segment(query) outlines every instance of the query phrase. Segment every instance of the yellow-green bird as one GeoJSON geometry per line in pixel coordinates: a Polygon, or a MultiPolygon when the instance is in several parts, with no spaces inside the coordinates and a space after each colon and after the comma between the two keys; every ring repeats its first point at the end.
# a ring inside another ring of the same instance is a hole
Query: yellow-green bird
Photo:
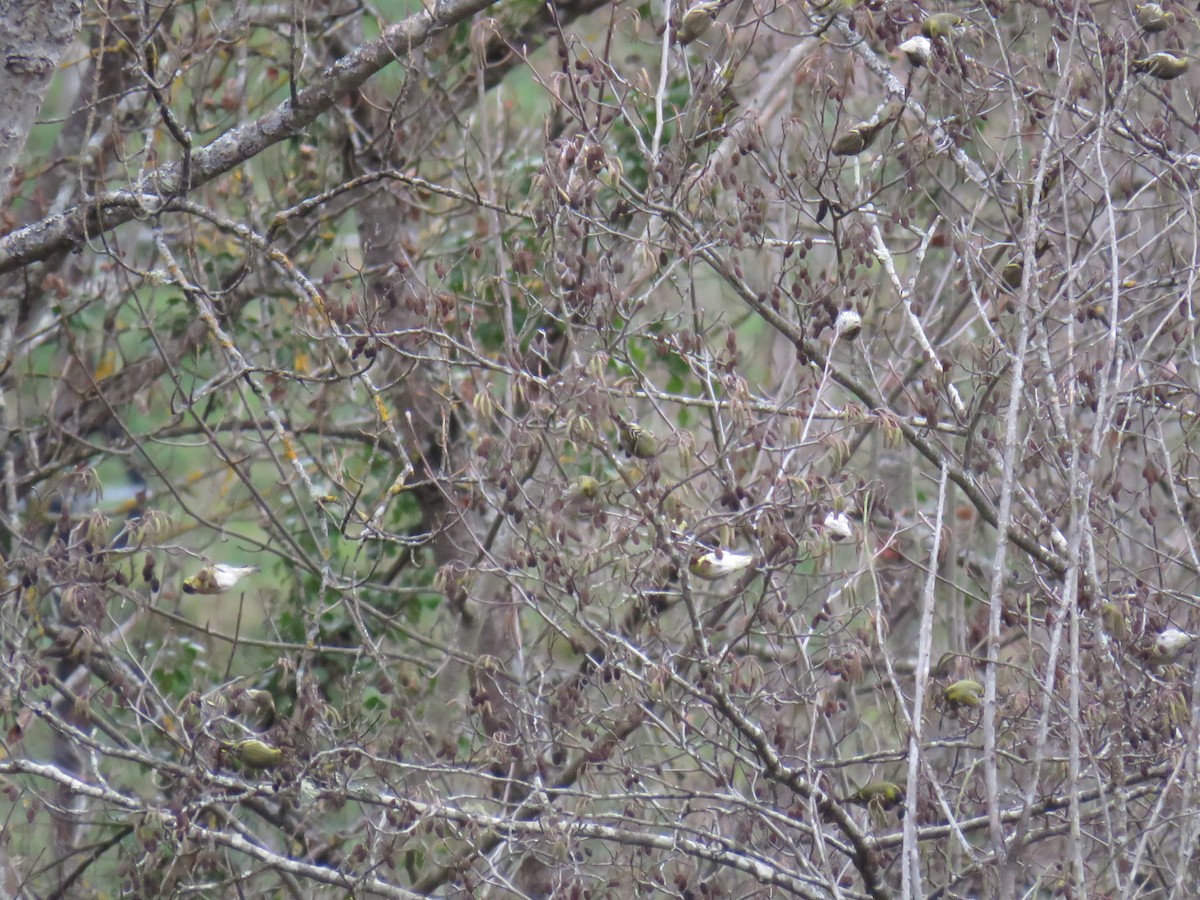
{"type": "Polygon", "coordinates": [[[689,7],[682,17],[677,33],[679,43],[686,45],[703,36],[712,26],[721,8],[721,0],[703,0],[689,7]]]}
{"type": "Polygon", "coordinates": [[[847,801],[855,804],[889,810],[899,805],[903,800],[904,794],[901,788],[894,783],[882,780],[869,782],[847,797],[847,801]]]}
{"type": "Polygon", "coordinates": [[[225,746],[241,763],[250,768],[258,768],[262,769],[276,767],[283,760],[283,752],[278,748],[257,739],[249,739],[225,746]]]}
{"type": "Polygon", "coordinates": [[[599,512],[603,505],[602,501],[604,492],[604,487],[597,479],[589,475],[580,475],[563,494],[563,511],[573,517],[582,519],[591,518],[599,512]]]}
{"type": "Polygon", "coordinates": [[[963,17],[953,13],[938,13],[925,18],[922,23],[921,31],[924,36],[929,39],[954,37],[962,31],[966,21],[963,17]]]}
{"type": "Polygon", "coordinates": [[[825,15],[837,15],[846,13],[852,11],[860,0],[824,0],[821,2],[812,4],[814,10],[825,15]]]}
{"type": "Polygon", "coordinates": [[[846,14],[853,11],[859,0],[824,0],[824,2],[814,3],[811,4],[814,11],[822,15],[830,18],[846,14]]]}
{"type": "Polygon", "coordinates": [[[219,594],[231,589],[244,577],[258,571],[257,566],[236,566],[224,564],[213,564],[206,567],[182,582],[182,588],[185,593],[208,595],[219,594]]]}
{"type": "Polygon", "coordinates": [[[1023,258],[1017,258],[1004,265],[1000,272],[1000,276],[1003,284],[1008,290],[1015,290],[1020,287],[1023,276],[1023,258]]]}
{"type": "MultiPolygon", "coordinates": [[[[1041,190],[1039,196],[1039,202],[1045,200],[1058,182],[1062,171],[1061,165],[1056,163],[1048,168],[1043,177],[1041,190]]],[[[1018,213],[1023,215],[1032,208],[1034,181],[1020,185],[1016,195],[1016,204],[1018,213]]]]}
{"type": "Polygon", "coordinates": [[[1175,22],[1175,16],[1157,3],[1150,2],[1134,7],[1137,21],[1143,30],[1149,33],[1154,33],[1168,30],[1175,22]]]}
{"type": "Polygon", "coordinates": [[[1189,66],[1189,59],[1163,51],[1159,51],[1143,58],[1131,61],[1132,72],[1148,74],[1159,80],[1171,80],[1179,77],[1185,73],[1189,66]]]}
{"type": "Polygon", "coordinates": [[[653,434],[635,423],[628,422],[618,417],[614,417],[618,426],[620,446],[628,456],[640,459],[650,459],[656,457],[659,451],[658,441],[653,434]]]}
{"type": "Polygon", "coordinates": [[[1118,604],[1111,602],[1104,602],[1101,607],[1101,618],[1104,629],[1114,639],[1122,640],[1128,636],[1128,623],[1124,612],[1118,604]]]}
{"type": "Polygon", "coordinates": [[[842,156],[853,156],[862,152],[871,146],[883,128],[891,122],[893,118],[885,118],[876,123],[860,123],[852,127],[836,139],[831,146],[830,151],[833,155],[842,156]]]}
{"type": "Polygon", "coordinates": [[[983,685],[976,681],[968,679],[964,679],[955,682],[944,689],[943,698],[950,707],[977,707],[981,705],[984,690],[983,685]]]}
{"type": "Polygon", "coordinates": [[[601,490],[601,485],[597,479],[588,475],[581,475],[569,489],[573,496],[577,496],[585,500],[591,501],[596,499],[600,496],[601,490]]]}

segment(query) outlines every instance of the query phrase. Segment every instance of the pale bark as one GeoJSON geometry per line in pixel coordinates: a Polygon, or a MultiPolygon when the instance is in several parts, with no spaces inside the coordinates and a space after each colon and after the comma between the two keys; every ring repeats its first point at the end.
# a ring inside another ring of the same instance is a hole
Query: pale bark
{"type": "Polygon", "coordinates": [[[61,59],[80,28],[82,4],[75,0],[14,0],[0,9],[0,125],[0,207],[8,200],[16,162],[22,151],[61,59]]]}

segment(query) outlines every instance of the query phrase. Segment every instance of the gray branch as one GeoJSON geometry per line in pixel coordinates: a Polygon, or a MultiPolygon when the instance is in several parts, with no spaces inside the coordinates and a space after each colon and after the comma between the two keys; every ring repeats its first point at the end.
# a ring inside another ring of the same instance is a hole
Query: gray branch
{"type": "Polygon", "coordinates": [[[187,170],[179,163],[168,164],[134,183],[128,189],[106,193],[16,231],[0,240],[0,275],[79,245],[90,235],[109,230],[153,209],[157,199],[176,196],[206,183],[263,152],[267,148],[301,131],[334,105],[338,98],[356,89],[393,61],[402,60],[437,34],[493,4],[497,0],[444,0],[388,28],[382,35],[340,58],[308,87],[255,121],[239,126],[192,153],[187,170]]]}

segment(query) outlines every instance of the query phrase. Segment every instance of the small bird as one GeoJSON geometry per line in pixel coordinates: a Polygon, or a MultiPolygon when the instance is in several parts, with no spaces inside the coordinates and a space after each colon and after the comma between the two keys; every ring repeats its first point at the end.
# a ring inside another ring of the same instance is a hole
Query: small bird
{"type": "Polygon", "coordinates": [[[822,2],[817,2],[810,4],[815,11],[826,16],[834,16],[851,12],[857,4],[859,0],[822,0],[822,2]]]}
{"type": "Polygon", "coordinates": [[[275,767],[283,760],[283,753],[280,749],[257,739],[248,739],[232,744],[226,744],[226,748],[243,764],[248,767],[262,769],[275,767]]]}
{"type": "Polygon", "coordinates": [[[949,13],[937,13],[923,20],[921,28],[922,35],[928,39],[945,38],[953,37],[961,33],[965,24],[965,19],[957,14],[949,13]]]}
{"type": "Polygon", "coordinates": [[[881,780],[869,782],[847,797],[846,801],[860,805],[877,808],[884,810],[889,810],[899,805],[903,800],[903,792],[899,786],[891,782],[881,780]]]}
{"type": "Polygon", "coordinates": [[[860,123],[854,126],[835,140],[830,149],[833,155],[842,156],[855,156],[870,147],[884,127],[894,119],[888,118],[873,124],[867,123],[860,123]]]}
{"type": "Polygon", "coordinates": [[[697,106],[697,127],[695,135],[688,142],[698,148],[722,139],[728,134],[728,123],[732,121],[731,114],[740,106],[740,101],[733,90],[731,83],[724,71],[714,77],[712,83],[713,91],[704,102],[697,106]]]}
{"type": "Polygon", "coordinates": [[[689,570],[694,576],[706,580],[716,580],[731,574],[742,571],[754,565],[756,559],[752,555],[717,549],[703,553],[692,558],[689,564],[689,570]]]}
{"type": "Polygon", "coordinates": [[[588,501],[596,500],[600,495],[601,491],[601,485],[597,479],[589,475],[581,475],[567,491],[572,495],[588,501]]]}
{"type": "Polygon", "coordinates": [[[1128,624],[1125,613],[1118,604],[1111,602],[1106,602],[1101,605],[1101,619],[1105,632],[1115,639],[1121,640],[1128,636],[1128,624]]]}
{"type": "Polygon", "coordinates": [[[182,588],[185,593],[192,594],[212,595],[222,593],[231,589],[245,576],[259,571],[258,566],[236,566],[224,564],[213,564],[206,567],[182,582],[182,588]]]}
{"type": "Polygon", "coordinates": [[[1156,663],[1168,663],[1176,660],[1197,640],[1197,636],[1174,628],[1168,628],[1159,633],[1150,651],[1150,658],[1156,663]]]}
{"type": "Polygon", "coordinates": [[[924,35],[916,35],[900,44],[897,49],[905,55],[910,65],[916,68],[926,67],[932,59],[932,44],[929,38],[924,35]]]}
{"type": "MultiPolygon", "coordinates": [[[[1039,202],[1046,200],[1060,179],[1062,172],[1062,166],[1056,162],[1045,171],[1039,196],[1039,202]]],[[[1019,185],[1016,194],[1016,205],[1018,213],[1023,215],[1032,208],[1035,182],[1031,181],[1019,185]]]]}
{"type": "Polygon", "coordinates": [[[850,341],[854,340],[860,333],[862,329],[862,318],[856,310],[846,309],[839,312],[834,322],[834,331],[838,338],[850,341]]]}
{"type": "Polygon", "coordinates": [[[950,707],[978,707],[982,704],[983,687],[979,682],[968,679],[962,679],[946,687],[943,693],[943,698],[950,707]]]}
{"type": "Polygon", "coordinates": [[[1145,32],[1155,33],[1167,30],[1175,23],[1175,16],[1157,3],[1149,2],[1135,7],[1135,11],[1137,22],[1145,32]]]}
{"type": "Polygon", "coordinates": [[[690,6],[684,14],[677,31],[677,37],[680,44],[687,45],[701,37],[711,28],[722,5],[720,0],[702,0],[690,6]]]}
{"type": "Polygon", "coordinates": [[[1006,289],[1015,291],[1021,284],[1023,276],[1023,258],[1017,258],[1006,263],[1000,271],[1000,275],[1002,282],[1006,289]]]}
{"type": "Polygon", "coordinates": [[[601,486],[598,480],[591,476],[587,475],[582,475],[577,479],[569,490],[572,494],[589,501],[595,500],[600,496],[601,490],[601,486]]]}
{"type": "Polygon", "coordinates": [[[1160,51],[1143,58],[1132,61],[1131,68],[1134,73],[1146,73],[1159,80],[1172,80],[1182,75],[1188,70],[1189,60],[1164,51],[1160,51]]]}
{"type": "MultiPolygon", "coordinates": [[[[1019,288],[1022,282],[1024,265],[1024,256],[1017,251],[1004,266],[999,268],[999,273],[1003,287],[1007,290],[1015,290],[1019,288]]],[[[1034,259],[1039,260],[1050,250],[1051,246],[1048,240],[1042,239],[1034,249],[1034,259]]],[[[1037,274],[1035,269],[1034,276],[1034,283],[1036,284],[1037,274]]]]}
{"type": "Polygon", "coordinates": [[[619,443],[623,451],[629,456],[640,459],[650,459],[656,457],[659,451],[658,442],[652,433],[634,423],[628,422],[618,417],[614,417],[618,427],[619,435],[619,443]]]}
{"type": "Polygon", "coordinates": [[[589,519],[595,516],[603,507],[604,486],[595,478],[589,475],[581,475],[564,491],[562,501],[562,508],[565,513],[577,519],[589,519]]]}
{"type": "Polygon", "coordinates": [[[843,512],[829,512],[824,519],[823,528],[825,533],[832,542],[839,542],[853,537],[853,528],[847,515],[843,512]]]}

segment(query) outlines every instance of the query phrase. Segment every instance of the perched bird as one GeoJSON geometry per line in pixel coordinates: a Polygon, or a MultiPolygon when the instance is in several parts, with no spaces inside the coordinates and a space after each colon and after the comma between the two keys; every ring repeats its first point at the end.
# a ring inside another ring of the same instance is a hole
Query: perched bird
{"type": "Polygon", "coordinates": [[[839,312],[834,322],[834,331],[838,338],[849,340],[854,340],[860,333],[862,329],[862,318],[856,310],[846,309],[839,312]]]}
{"type": "Polygon", "coordinates": [[[1176,660],[1197,640],[1197,636],[1174,628],[1168,628],[1159,633],[1150,651],[1150,658],[1156,663],[1168,663],[1176,660]]]}
{"type": "Polygon", "coordinates": [[[835,140],[831,147],[831,154],[839,156],[854,156],[869,148],[883,128],[891,122],[893,118],[885,118],[874,124],[866,123],[860,123],[854,126],[835,140]]]}
{"type": "Polygon", "coordinates": [[[1020,287],[1023,275],[1023,259],[1019,257],[1010,261],[1004,265],[1000,272],[1000,276],[1003,284],[1008,290],[1015,290],[1020,287]]]}
{"type": "Polygon", "coordinates": [[[564,491],[562,501],[562,508],[565,513],[575,518],[582,519],[588,519],[593,517],[603,508],[604,486],[595,478],[589,475],[581,475],[564,491]]]}
{"type": "Polygon", "coordinates": [[[650,459],[656,457],[659,451],[658,443],[653,434],[635,423],[631,423],[619,418],[615,417],[619,433],[619,442],[622,449],[628,456],[640,459],[650,459]]]}
{"type": "Polygon", "coordinates": [[[1101,605],[1101,618],[1104,629],[1111,637],[1120,640],[1128,636],[1128,623],[1124,612],[1118,604],[1111,602],[1106,602],[1101,605]]]}
{"type": "MultiPolygon", "coordinates": [[[[1003,287],[1009,290],[1015,290],[1020,287],[1023,278],[1024,256],[1017,252],[1010,259],[999,271],[1003,287]]],[[[1048,240],[1042,240],[1034,249],[1034,258],[1040,260],[1049,250],[1051,246],[1048,240]]]]}
{"type": "Polygon", "coordinates": [[[1182,75],[1188,70],[1189,60],[1164,51],[1160,51],[1143,58],[1131,61],[1131,70],[1136,73],[1146,73],[1159,80],[1171,80],[1182,75]]]}
{"type": "MultiPolygon", "coordinates": [[[[1062,174],[1062,164],[1055,163],[1046,170],[1043,176],[1041,189],[1039,195],[1039,202],[1046,200],[1050,193],[1057,184],[1062,174]]],[[[1032,208],[1034,192],[1035,180],[1019,185],[1016,194],[1016,204],[1018,213],[1023,215],[1032,208]]]]}
{"type": "Polygon", "coordinates": [[[853,537],[853,529],[848,516],[843,512],[831,512],[826,515],[823,524],[823,528],[825,533],[832,542],[839,542],[853,537]]]}
{"type": "Polygon", "coordinates": [[[1149,33],[1155,33],[1167,30],[1175,23],[1175,16],[1157,3],[1149,2],[1135,7],[1136,20],[1143,30],[1149,33]]]}
{"type": "Polygon", "coordinates": [[[573,491],[583,498],[589,500],[594,500],[599,497],[601,489],[600,483],[592,476],[584,475],[577,479],[572,488],[573,491]]]}
{"type": "Polygon", "coordinates": [[[814,11],[826,16],[834,16],[844,14],[853,11],[859,0],[822,0],[822,2],[816,2],[811,4],[814,11]]]}
{"type": "Polygon", "coordinates": [[[891,782],[881,780],[869,782],[847,797],[846,801],[860,805],[878,808],[884,810],[889,810],[899,805],[903,800],[903,791],[899,786],[891,782]]]}
{"type": "Polygon", "coordinates": [[[234,587],[242,578],[259,570],[257,566],[235,566],[224,564],[214,564],[205,567],[182,583],[182,588],[185,593],[192,594],[212,595],[222,593],[234,587]]]}
{"type": "Polygon", "coordinates": [[[721,8],[721,0],[702,0],[689,7],[684,14],[677,31],[677,36],[679,43],[686,45],[703,36],[712,26],[721,8]]]}
{"type": "Polygon", "coordinates": [[[946,687],[943,693],[943,698],[950,707],[978,707],[982,704],[983,687],[979,682],[968,679],[962,679],[946,687]]]}
{"type": "Polygon", "coordinates": [[[961,33],[965,24],[965,18],[953,13],[937,13],[924,19],[921,28],[922,35],[928,39],[945,38],[953,37],[961,33]]]}
{"type": "Polygon", "coordinates": [[[232,744],[226,745],[227,749],[244,765],[250,768],[270,768],[278,765],[283,760],[283,751],[258,739],[248,739],[232,744]]]}
{"type": "Polygon", "coordinates": [[[727,123],[731,121],[730,117],[740,104],[740,100],[734,92],[730,81],[722,71],[713,78],[711,91],[706,92],[705,99],[697,105],[697,129],[695,135],[689,142],[697,148],[724,138],[728,133],[727,123]]]}
{"type": "Polygon", "coordinates": [[[716,580],[731,574],[742,571],[754,565],[756,559],[752,555],[717,549],[705,552],[692,558],[689,564],[689,571],[695,576],[705,580],[716,580]]]}
{"type": "Polygon", "coordinates": [[[919,68],[927,66],[932,59],[932,44],[929,38],[924,35],[916,35],[900,44],[897,49],[905,55],[910,65],[919,68]]]}

